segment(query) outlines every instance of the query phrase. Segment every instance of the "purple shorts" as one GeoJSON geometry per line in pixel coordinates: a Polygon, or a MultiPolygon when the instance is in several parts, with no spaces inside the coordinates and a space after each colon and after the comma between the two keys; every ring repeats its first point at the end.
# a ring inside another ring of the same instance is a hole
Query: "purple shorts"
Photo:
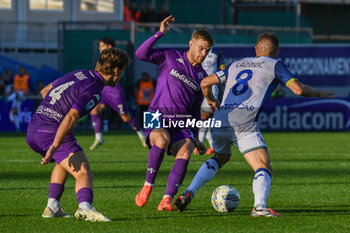
{"type": "MultiPolygon", "coordinates": [[[[33,131],[28,131],[27,134],[26,141],[31,148],[31,149],[45,157],[47,151],[53,142],[56,134],[54,133],[43,132],[33,131]]],[[[76,138],[72,135],[74,134],[68,134],[64,139],[62,143],[53,156],[53,159],[50,161],[51,163],[56,161],[59,164],[66,158],[68,157],[70,153],[74,153],[78,151],[82,151],[83,150],[79,144],[78,145],[76,138]]]]}
{"type": "Polygon", "coordinates": [[[124,115],[129,113],[128,107],[126,99],[125,94],[122,88],[112,87],[106,86],[102,91],[100,104],[107,105],[109,106],[115,111],[119,114],[124,115]]]}
{"type": "MultiPolygon", "coordinates": [[[[167,151],[168,155],[172,155],[169,149],[170,146],[176,142],[186,138],[191,139],[194,144],[194,136],[191,130],[190,129],[182,128],[181,129],[177,128],[168,128],[165,130],[167,130],[170,136],[170,143],[167,151]]],[[[150,139],[149,141],[149,136],[153,129],[145,129],[146,143],[148,145],[149,149],[151,148],[150,139]]]]}

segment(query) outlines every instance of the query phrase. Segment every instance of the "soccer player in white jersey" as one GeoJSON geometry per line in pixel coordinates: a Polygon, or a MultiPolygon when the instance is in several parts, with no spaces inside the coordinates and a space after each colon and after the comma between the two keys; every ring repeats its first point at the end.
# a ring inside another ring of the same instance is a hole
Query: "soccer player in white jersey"
{"type": "Polygon", "coordinates": [[[296,95],[307,97],[332,98],[334,94],[333,92],[317,90],[311,87],[301,83],[290,73],[285,65],[280,61],[276,60],[279,52],[278,49],[279,42],[277,37],[270,33],[264,33],[259,35],[255,48],[256,56],[242,59],[233,63],[224,71],[220,71],[205,78],[201,83],[201,87],[204,95],[207,99],[210,106],[215,110],[219,105],[218,101],[213,97],[210,86],[227,81],[222,102],[220,106],[214,114],[214,118],[222,121],[222,128],[212,128],[213,144],[215,152],[215,156],[204,163],[198,171],[190,185],[182,195],[178,197],[175,204],[181,213],[194,197],[197,191],[206,183],[212,179],[220,168],[229,161],[232,150],[233,142],[238,148],[255,173],[253,180],[254,206],[250,216],[257,217],[261,216],[268,217],[277,217],[281,215],[266,207],[266,201],[269,193],[271,182],[272,169],[270,163],[270,159],[266,145],[258,127],[257,122],[258,115],[268,97],[277,85],[282,82],[296,95]]]}

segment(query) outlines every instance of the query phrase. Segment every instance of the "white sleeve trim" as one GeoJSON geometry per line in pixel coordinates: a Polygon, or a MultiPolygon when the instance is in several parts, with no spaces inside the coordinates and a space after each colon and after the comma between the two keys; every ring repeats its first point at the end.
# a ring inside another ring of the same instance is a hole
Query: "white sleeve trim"
{"type": "Polygon", "coordinates": [[[219,80],[220,84],[221,84],[225,83],[226,79],[226,76],[224,71],[219,71],[215,73],[219,80]]]}

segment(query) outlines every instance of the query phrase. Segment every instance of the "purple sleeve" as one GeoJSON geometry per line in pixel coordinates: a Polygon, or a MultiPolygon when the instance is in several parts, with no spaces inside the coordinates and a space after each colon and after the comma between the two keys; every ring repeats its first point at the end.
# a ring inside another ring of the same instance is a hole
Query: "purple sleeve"
{"type": "Polygon", "coordinates": [[[72,108],[76,109],[79,112],[80,116],[81,117],[85,115],[91,111],[99,102],[99,96],[97,99],[97,95],[86,94],[82,94],[73,105],[72,108]]]}
{"type": "Polygon", "coordinates": [[[92,83],[92,84],[88,86],[75,102],[72,107],[73,108],[77,110],[80,114],[80,118],[81,117],[85,115],[91,111],[100,101],[101,97],[101,90],[94,85],[96,83],[92,83]]]}
{"type": "Polygon", "coordinates": [[[157,64],[159,64],[162,59],[163,54],[162,50],[154,49],[152,49],[152,47],[158,39],[162,37],[163,35],[163,33],[159,31],[157,33],[148,39],[136,50],[135,54],[137,58],[143,61],[150,62],[157,64]]]}

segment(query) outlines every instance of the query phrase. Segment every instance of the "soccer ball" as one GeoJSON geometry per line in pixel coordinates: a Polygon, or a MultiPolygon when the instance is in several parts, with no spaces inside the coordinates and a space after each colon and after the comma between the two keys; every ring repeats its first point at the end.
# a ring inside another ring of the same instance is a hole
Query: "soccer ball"
{"type": "Polygon", "coordinates": [[[239,205],[240,201],[240,196],[237,190],[233,187],[229,185],[222,185],[218,187],[217,187],[212,194],[211,199],[212,204],[215,209],[219,212],[231,212],[235,210],[239,205]]]}

